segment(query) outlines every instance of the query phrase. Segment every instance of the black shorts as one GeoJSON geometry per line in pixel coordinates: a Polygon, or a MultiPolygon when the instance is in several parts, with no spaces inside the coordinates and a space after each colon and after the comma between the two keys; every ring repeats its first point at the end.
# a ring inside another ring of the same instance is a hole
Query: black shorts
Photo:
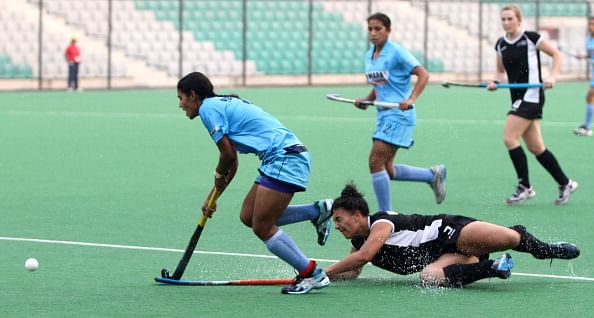
{"type": "Polygon", "coordinates": [[[463,227],[472,222],[476,221],[476,219],[463,216],[442,214],[438,216],[442,221],[438,235],[435,239],[422,243],[418,246],[410,246],[404,247],[392,245],[388,246],[384,245],[372,260],[372,264],[383,269],[402,275],[406,275],[421,271],[428,265],[438,259],[441,255],[451,253],[463,253],[456,248],[456,242],[463,227]]]}
{"type": "Polygon", "coordinates": [[[436,241],[437,244],[441,245],[442,249],[441,253],[437,257],[441,256],[442,254],[449,253],[463,253],[457,249],[456,243],[461,231],[463,227],[472,222],[476,221],[476,219],[464,216],[454,215],[447,215],[443,218],[444,222],[440,228],[440,232],[436,241]]]}
{"type": "Polygon", "coordinates": [[[525,100],[518,99],[511,105],[511,109],[508,113],[508,115],[514,115],[530,120],[538,119],[542,119],[542,113],[544,105],[543,103],[534,103],[523,101],[525,100]]]}

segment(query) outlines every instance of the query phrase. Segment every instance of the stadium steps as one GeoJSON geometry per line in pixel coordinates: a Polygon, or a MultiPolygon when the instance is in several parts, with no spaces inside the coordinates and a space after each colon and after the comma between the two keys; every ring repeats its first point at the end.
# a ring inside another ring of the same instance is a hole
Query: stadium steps
{"type": "MultiPolygon", "coordinates": [[[[267,74],[306,74],[308,70],[307,60],[308,6],[307,1],[249,1],[248,5],[247,58],[256,62],[257,68],[267,74]],[[279,28],[272,29],[271,24],[279,28]]],[[[314,3],[314,22],[315,37],[313,41],[313,72],[317,74],[328,73],[359,73],[363,68],[362,56],[367,44],[365,31],[357,24],[347,22],[338,14],[324,11],[322,5],[314,3]]],[[[191,1],[185,3],[184,29],[191,30],[195,38],[200,41],[211,41],[217,49],[230,51],[237,60],[243,59],[242,42],[242,1],[191,1]]],[[[176,3],[165,1],[135,0],[136,9],[154,11],[158,20],[177,23],[178,8],[176,3]]]]}
{"type": "MultiPolygon", "coordinates": [[[[452,24],[442,17],[429,15],[429,24],[430,29],[428,43],[427,63],[426,68],[432,72],[450,72],[457,73],[476,72],[478,68],[478,62],[475,57],[476,49],[479,45],[477,37],[472,35],[464,28],[452,24]]],[[[416,2],[386,1],[377,1],[374,10],[381,12],[389,12],[394,24],[391,37],[394,41],[403,43],[405,47],[409,48],[423,64],[424,59],[423,46],[424,31],[423,26],[419,21],[424,21],[425,17],[424,5],[416,2]]],[[[483,59],[483,69],[494,70],[494,54],[492,59],[483,59]]],[[[491,44],[483,39],[483,48],[491,48],[491,44]]]]}
{"type": "MultiPolygon", "coordinates": [[[[178,46],[179,32],[174,25],[177,19],[165,20],[159,20],[155,17],[165,12],[173,18],[177,13],[170,10],[173,1],[155,1],[145,2],[150,6],[156,4],[159,9],[161,5],[166,6],[167,10],[137,10],[135,1],[113,1],[112,45],[122,51],[129,59],[143,61],[150,68],[172,78],[177,78],[179,74],[179,53],[178,46]]],[[[228,52],[215,50],[213,44],[207,41],[197,42],[190,32],[183,32],[184,41],[182,49],[184,56],[182,74],[195,70],[201,70],[211,75],[239,75],[242,70],[242,63],[236,60],[228,52]]],[[[107,1],[86,1],[54,0],[48,4],[50,12],[64,17],[71,24],[78,25],[95,38],[107,40],[107,28],[103,27],[108,17],[107,1]]],[[[247,74],[255,73],[255,65],[247,64],[247,74]]]]}
{"type": "MultiPolygon", "coordinates": [[[[589,15],[588,8],[589,4],[585,2],[581,3],[576,3],[557,1],[542,1],[538,7],[538,12],[540,16],[573,17],[585,17],[589,15]]],[[[535,3],[518,3],[521,9],[524,16],[536,16],[537,10],[535,3]]]]}
{"type": "MultiPolygon", "coordinates": [[[[89,36],[84,31],[80,24],[73,23],[60,14],[48,11],[48,7],[61,0],[45,1],[43,44],[43,78],[47,80],[61,80],[67,78],[67,66],[64,59],[63,53],[72,36],[76,36],[82,51],[82,60],[80,73],[81,79],[90,78],[99,78],[102,82],[107,73],[107,48],[105,39],[89,36]]],[[[2,24],[9,27],[7,32],[12,44],[2,46],[2,52],[9,56],[13,62],[25,64],[31,68],[31,74],[35,77],[39,75],[37,54],[38,50],[37,25],[39,17],[38,4],[40,0],[0,0],[0,14],[2,14],[2,24]]],[[[163,72],[153,70],[142,61],[129,58],[120,50],[112,50],[112,76],[127,82],[131,81],[138,85],[171,85],[171,79],[163,72]]],[[[76,2],[67,1],[70,6],[76,2]]],[[[77,0],[76,4],[84,2],[77,0]]]]}
{"type": "MultiPolygon", "coordinates": [[[[558,1],[543,2],[539,5],[540,19],[540,27],[549,26],[557,32],[559,39],[554,39],[553,43],[576,55],[585,53],[584,43],[586,24],[583,17],[587,16],[588,3],[566,3],[558,1]]],[[[479,36],[479,7],[478,3],[440,2],[429,2],[429,12],[433,19],[438,19],[469,34],[474,38],[475,49],[478,44],[476,40],[479,36]]],[[[488,55],[492,54],[494,44],[502,34],[500,19],[500,10],[505,3],[497,0],[490,3],[483,3],[482,10],[483,19],[482,42],[484,52],[488,55]]],[[[535,3],[520,3],[523,14],[523,20],[522,25],[529,30],[536,30],[536,20],[535,16],[536,8],[535,3]]],[[[587,67],[587,62],[571,58],[565,60],[561,67],[563,72],[580,72],[587,67]]],[[[443,59],[447,65],[465,64],[461,62],[473,57],[450,54],[454,56],[443,59]]],[[[494,66],[488,61],[495,59],[488,57],[483,62],[483,70],[492,71],[494,66]]],[[[468,68],[460,66],[447,67],[448,70],[454,71],[460,68],[468,68]]],[[[550,64],[550,59],[546,56],[543,61],[544,66],[550,64]]],[[[424,10],[424,4],[414,3],[418,9],[424,10]]],[[[544,36],[549,36],[544,32],[544,36]]]]}
{"type": "Polygon", "coordinates": [[[0,53],[0,78],[12,78],[10,79],[19,78],[32,78],[32,71],[29,65],[25,64],[15,64],[11,61],[9,56],[0,53]]]}

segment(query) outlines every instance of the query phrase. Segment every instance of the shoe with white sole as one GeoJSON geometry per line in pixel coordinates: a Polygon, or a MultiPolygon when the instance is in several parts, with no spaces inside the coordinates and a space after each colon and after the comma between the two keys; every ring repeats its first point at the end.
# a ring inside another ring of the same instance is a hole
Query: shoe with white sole
{"type": "Polygon", "coordinates": [[[435,165],[430,168],[434,174],[433,179],[429,184],[434,193],[437,204],[441,204],[445,199],[446,194],[447,190],[445,185],[446,179],[447,170],[445,165],[435,165]]]}
{"type": "Polygon", "coordinates": [[[511,196],[504,201],[509,205],[518,204],[528,199],[529,199],[533,198],[536,194],[532,186],[530,187],[529,188],[521,184],[518,184],[516,188],[516,192],[511,196]]]}
{"type": "Polygon", "coordinates": [[[297,274],[296,280],[294,284],[283,288],[281,291],[284,294],[305,294],[309,293],[312,289],[321,289],[330,286],[330,281],[326,274],[322,269],[318,274],[311,277],[303,277],[297,274]]]}
{"type": "Polygon", "coordinates": [[[559,186],[559,197],[553,202],[557,205],[560,205],[565,204],[569,201],[571,194],[576,191],[578,187],[578,183],[572,180],[569,180],[568,184],[563,186],[559,186]]]}

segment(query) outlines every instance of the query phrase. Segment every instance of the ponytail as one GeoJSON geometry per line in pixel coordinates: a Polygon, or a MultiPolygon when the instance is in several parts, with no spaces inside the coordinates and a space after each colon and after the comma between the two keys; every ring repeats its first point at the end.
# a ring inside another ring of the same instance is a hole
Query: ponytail
{"type": "Polygon", "coordinates": [[[346,185],[341,192],[340,197],[336,198],[332,206],[332,211],[338,208],[342,208],[348,211],[350,211],[353,215],[356,211],[360,211],[364,216],[369,216],[369,209],[368,205],[361,192],[360,193],[352,181],[346,185]]]}

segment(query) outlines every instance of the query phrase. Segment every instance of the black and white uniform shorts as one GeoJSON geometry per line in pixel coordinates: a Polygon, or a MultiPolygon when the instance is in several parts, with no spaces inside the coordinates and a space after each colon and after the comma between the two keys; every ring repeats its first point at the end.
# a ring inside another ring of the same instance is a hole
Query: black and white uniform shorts
{"type": "Polygon", "coordinates": [[[519,99],[512,103],[510,111],[509,110],[508,115],[515,115],[529,120],[542,119],[542,116],[544,104],[542,103],[535,103],[529,102],[519,99]]]}

